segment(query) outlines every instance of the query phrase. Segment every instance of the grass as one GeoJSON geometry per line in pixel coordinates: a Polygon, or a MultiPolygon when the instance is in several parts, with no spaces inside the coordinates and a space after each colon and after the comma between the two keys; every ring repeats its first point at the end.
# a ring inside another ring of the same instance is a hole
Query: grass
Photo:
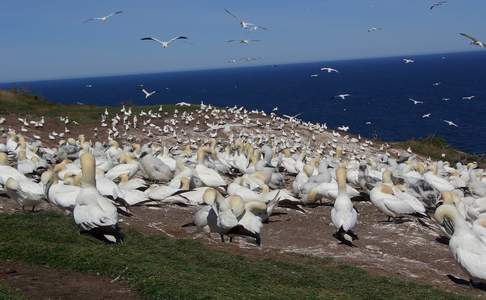
{"type": "Polygon", "coordinates": [[[486,167],[486,158],[482,157],[483,156],[469,154],[462,152],[451,147],[447,144],[443,138],[434,136],[421,139],[415,139],[407,141],[395,143],[395,146],[404,149],[411,148],[414,153],[421,155],[425,157],[429,157],[435,160],[446,160],[452,163],[463,162],[461,163],[477,162],[481,168],[486,167]],[[442,157],[442,154],[445,154],[445,157],[442,157]]]}
{"type": "MultiPolygon", "coordinates": [[[[13,113],[21,115],[27,115],[33,117],[38,117],[43,116],[52,118],[62,116],[68,116],[73,120],[87,122],[94,122],[99,120],[101,114],[105,111],[105,107],[90,105],[68,104],[60,104],[51,102],[38,96],[33,95],[24,90],[0,90],[0,114],[9,114],[13,113]]],[[[176,108],[180,111],[189,111],[197,109],[198,106],[184,107],[177,107],[171,103],[162,105],[164,111],[173,112],[176,108]]],[[[158,111],[160,105],[142,106],[138,106],[126,105],[132,107],[133,114],[137,114],[142,110],[148,111],[149,110],[158,111]]],[[[120,113],[120,107],[106,107],[111,114],[120,113]]]]}
{"type": "Polygon", "coordinates": [[[3,285],[0,285],[0,300],[20,300],[24,299],[23,297],[18,294],[18,293],[7,287],[3,285]]]}
{"type": "Polygon", "coordinates": [[[70,218],[52,213],[45,212],[36,214],[0,214],[0,260],[11,260],[93,274],[97,273],[114,278],[123,272],[122,277],[146,299],[314,299],[467,299],[467,296],[452,294],[426,286],[391,278],[371,275],[359,268],[341,265],[323,259],[300,257],[289,261],[247,257],[209,249],[198,241],[171,239],[159,236],[146,236],[133,231],[127,232],[125,244],[116,246],[107,246],[86,236],[80,234],[70,218]]]}

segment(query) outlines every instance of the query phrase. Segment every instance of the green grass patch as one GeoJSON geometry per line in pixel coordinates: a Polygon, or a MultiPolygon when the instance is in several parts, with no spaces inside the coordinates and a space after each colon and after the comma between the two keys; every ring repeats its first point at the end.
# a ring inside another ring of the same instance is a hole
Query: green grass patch
{"type": "Polygon", "coordinates": [[[434,136],[430,136],[422,139],[415,139],[407,141],[395,143],[394,145],[399,148],[406,149],[410,147],[414,153],[421,155],[425,157],[429,157],[435,160],[446,160],[452,163],[462,162],[463,163],[476,162],[482,167],[486,167],[486,160],[483,156],[468,154],[455,149],[449,146],[443,138],[434,136]],[[446,154],[443,159],[442,154],[446,154]]]}
{"type": "MultiPolygon", "coordinates": [[[[0,90],[0,114],[9,114],[13,113],[21,115],[26,115],[34,117],[38,117],[42,116],[49,117],[69,116],[73,120],[85,123],[99,121],[101,114],[105,112],[105,107],[90,105],[68,104],[60,104],[51,102],[41,97],[33,95],[23,90],[0,90]]],[[[195,105],[188,107],[177,107],[173,104],[162,104],[163,111],[173,113],[176,108],[179,111],[191,111],[196,109],[200,106],[195,105]]],[[[160,105],[139,106],[127,105],[127,108],[132,107],[133,114],[139,114],[141,110],[148,111],[158,112],[160,105]]],[[[121,115],[120,111],[121,107],[110,106],[106,107],[111,115],[118,113],[121,115]]]]}
{"type": "Polygon", "coordinates": [[[404,299],[467,299],[467,296],[447,293],[427,286],[386,277],[374,276],[359,268],[335,264],[329,260],[303,257],[276,260],[242,256],[209,249],[199,241],[171,239],[159,236],[146,236],[133,231],[127,232],[125,243],[117,246],[108,246],[79,233],[71,218],[51,213],[26,214],[19,213],[10,215],[0,214],[0,260],[11,260],[93,274],[99,273],[113,278],[122,273],[124,278],[147,299],[404,299]]]}
{"type": "Polygon", "coordinates": [[[0,284],[0,300],[21,300],[25,298],[23,297],[16,292],[2,284],[0,284]]]}

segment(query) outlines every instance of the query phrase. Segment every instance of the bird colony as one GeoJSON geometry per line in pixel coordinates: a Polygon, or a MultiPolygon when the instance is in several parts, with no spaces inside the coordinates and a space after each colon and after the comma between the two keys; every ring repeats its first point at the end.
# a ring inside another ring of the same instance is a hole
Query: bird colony
{"type": "MultiPolygon", "coordinates": [[[[81,135],[75,138],[69,133],[52,135],[47,139],[32,135],[27,128],[44,126],[46,120],[28,122],[19,118],[21,133],[12,129],[17,123],[4,129],[5,142],[0,144],[0,191],[17,202],[19,207],[29,213],[45,201],[71,216],[81,231],[110,243],[123,243],[123,233],[119,226],[121,215],[130,219],[132,206],[194,206],[193,224],[199,231],[225,243],[244,236],[260,247],[264,246],[260,233],[277,206],[295,210],[303,214],[324,203],[331,205],[330,218],[334,229],[334,236],[342,247],[357,247],[356,240],[368,232],[360,232],[360,214],[354,207],[355,201],[369,201],[384,219],[401,227],[404,221],[413,222],[438,231],[449,239],[449,247],[457,261],[468,273],[473,283],[479,283],[486,278],[486,173],[475,164],[452,165],[447,162],[424,159],[409,151],[399,151],[387,145],[327,130],[327,125],[303,122],[295,116],[278,116],[275,112],[249,111],[242,107],[218,108],[203,104],[183,110],[132,113],[132,109],[124,107],[118,112],[101,114],[101,128],[88,137],[81,135]]],[[[73,122],[64,117],[65,126],[72,126],[73,122]]]]}

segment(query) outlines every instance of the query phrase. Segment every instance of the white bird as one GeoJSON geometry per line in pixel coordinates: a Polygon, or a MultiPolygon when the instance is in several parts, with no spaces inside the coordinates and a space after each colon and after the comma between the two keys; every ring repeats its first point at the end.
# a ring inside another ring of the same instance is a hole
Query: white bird
{"type": "Polygon", "coordinates": [[[447,120],[442,120],[450,126],[459,127],[457,124],[451,121],[447,120]]]}
{"type": "Polygon", "coordinates": [[[350,127],[348,126],[343,126],[345,125],[339,127],[336,129],[346,132],[348,131],[350,127]]]}
{"type": "Polygon", "coordinates": [[[410,59],[406,58],[401,60],[406,64],[414,63],[416,61],[414,59],[410,59]]]}
{"type": "Polygon", "coordinates": [[[108,21],[108,19],[116,15],[123,13],[123,11],[118,11],[111,13],[108,15],[100,17],[96,17],[92,18],[86,20],[85,23],[91,21],[99,21],[104,22],[108,21]]]}
{"type": "Polygon", "coordinates": [[[415,104],[413,105],[422,104],[425,103],[423,101],[419,101],[411,98],[409,98],[409,101],[411,101],[415,104]]]}
{"type": "Polygon", "coordinates": [[[372,27],[368,29],[368,32],[372,32],[382,30],[382,28],[376,27],[372,27]]]}
{"type": "Polygon", "coordinates": [[[301,115],[303,113],[298,113],[298,114],[291,116],[284,114],[283,117],[288,118],[290,122],[295,121],[297,117],[301,115]]]}
{"type": "Polygon", "coordinates": [[[435,3],[434,3],[430,6],[430,10],[432,10],[437,7],[439,7],[447,3],[447,1],[439,1],[435,3]]]}
{"type": "Polygon", "coordinates": [[[451,99],[449,98],[442,98],[442,101],[449,101],[451,99]]]}
{"type": "Polygon", "coordinates": [[[274,112],[279,110],[279,107],[277,106],[273,108],[272,111],[274,112]]]}
{"type": "Polygon", "coordinates": [[[328,73],[332,73],[333,72],[338,73],[340,72],[336,69],[328,67],[323,67],[319,70],[324,71],[328,73]]]}
{"type": "Polygon", "coordinates": [[[319,77],[319,74],[311,74],[310,77],[313,78],[319,77]]]}
{"type": "Polygon", "coordinates": [[[170,44],[177,40],[182,39],[188,39],[187,37],[183,36],[177,36],[167,41],[163,41],[159,39],[152,37],[147,37],[140,39],[143,40],[149,40],[154,41],[160,44],[162,48],[167,48],[171,45],[170,44]]]}
{"type": "Polygon", "coordinates": [[[336,95],[335,98],[339,98],[343,100],[346,100],[347,97],[351,96],[351,94],[338,94],[340,95],[336,95]]]}
{"type": "Polygon", "coordinates": [[[431,114],[432,113],[429,113],[422,115],[422,118],[430,118],[431,114]]]}
{"type": "Polygon", "coordinates": [[[446,219],[453,222],[453,232],[449,242],[449,248],[456,260],[467,273],[470,277],[472,284],[483,283],[486,279],[486,245],[481,239],[481,238],[470,226],[463,218],[455,206],[446,204],[439,207],[435,212],[434,217],[439,223],[443,224],[446,219]]]}
{"type": "Polygon", "coordinates": [[[184,106],[189,107],[192,105],[189,103],[184,102],[180,102],[175,104],[177,106],[184,106]]]}
{"type": "Polygon", "coordinates": [[[442,83],[440,82],[437,82],[433,83],[433,86],[438,86],[442,83]]]}
{"type": "Polygon", "coordinates": [[[232,39],[234,40],[228,40],[225,42],[230,43],[237,42],[244,45],[247,45],[254,42],[259,42],[262,40],[256,40],[242,39],[238,40],[232,39]]]}
{"type": "Polygon", "coordinates": [[[142,89],[142,91],[145,95],[145,99],[147,99],[156,93],[156,91],[149,92],[145,89],[142,89]]]}
{"type": "Polygon", "coordinates": [[[461,100],[472,100],[477,97],[475,96],[466,96],[461,98],[463,99],[461,100]]]}
{"type": "Polygon", "coordinates": [[[225,9],[225,12],[237,20],[238,20],[241,27],[242,28],[246,30],[253,31],[255,31],[259,29],[266,30],[268,30],[268,28],[260,26],[255,24],[241,19],[227,9],[225,9]]]}
{"type": "Polygon", "coordinates": [[[117,210],[110,200],[102,196],[98,191],[96,187],[96,179],[95,175],[96,163],[93,155],[89,153],[83,153],[80,159],[82,173],[81,184],[81,189],[76,198],[76,203],[73,212],[75,223],[80,226],[81,230],[88,232],[96,236],[103,237],[108,241],[112,243],[118,243],[122,241],[123,237],[118,227],[118,215],[117,210]]]}
{"type": "Polygon", "coordinates": [[[357,211],[354,209],[353,204],[349,196],[346,191],[346,168],[341,167],[336,170],[336,176],[338,183],[338,194],[331,211],[331,217],[333,225],[336,227],[337,231],[335,235],[337,238],[348,245],[352,245],[352,241],[357,238],[353,231],[354,227],[356,226],[357,220],[357,211]]]}
{"type": "Polygon", "coordinates": [[[464,33],[461,33],[459,34],[465,37],[470,40],[471,40],[471,45],[477,46],[481,48],[486,48],[486,44],[483,42],[469,35],[464,33]]]}

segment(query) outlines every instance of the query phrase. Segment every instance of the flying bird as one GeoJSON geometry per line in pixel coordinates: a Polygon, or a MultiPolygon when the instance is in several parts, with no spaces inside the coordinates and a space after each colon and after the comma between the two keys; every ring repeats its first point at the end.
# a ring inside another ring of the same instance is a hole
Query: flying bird
{"type": "Polygon", "coordinates": [[[171,45],[170,44],[177,40],[182,39],[188,39],[188,37],[182,36],[177,36],[167,41],[163,41],[156,38],[151,37],[147,37],[140,39],[143,40],[149,40],[154,41],[160,44],[162,48],[167,48],[171,45]]]}
{"type": "Polygon", "coordinates": [[[274,107],[272,111],[274,112],[279,110],[279,107],[277,106],[275,107],[274,107]]]}
{"type": "Polygon", "coordinates": [[[184,102],[180,102],[175,104],[177,106],[184,106],[189,107],[192,105],[190,103],[184,102]]]}
{"type": "Polygon", "coordinates": [[[450,126],[459,127],[458,125],[451,121],[447,120],[442,120],[450,126]]]}
{"type": "Polygon", "coordinates": [[[319,74],[311,74],[310,77],[313,78],[319,77],[319,74]]]}
{"type": "Polygon", "coordinates": [[[108,21],[108,19],[116,15],[123,13],[123,11],[117,11],[112,13],[111,13],[108,15],[101,17],[96,17],[85,20],[84,23],[92,21],[99,21],[104,22],[108,21]]]}
{"type": "Polygon", "coordinates": [[[291,116],[284,114],[283,117],[288,118],[290,122],[294,121],[297,117],[301,115],[303,113],[298,113],[298,114],[291,116]]]}
{"type": "Polygon", "coordinates": [[[247,45],[254,42],[259,42],[262,40],[252,40],[246,39],[243,39],[239,40],[228,40],[225,42],[230,43],[237,42],[244,45],[247,45]]]}
{"type": "Polygon", "coordinates": [[[442,83],[440,82],[437,82],[433,83],[433,86],[438,86],[442,83]]]}
{"type": "Polygon", "coordinates": [[[477,46],[481,48],[486,48],[486,44],[479,40],[469,35],[464,33],[459,33],[464,37],[465,37],[470,40],[471,40],[471,45],[477,46]]]}
{"type": "Polygon", "coordinates": [[[142,91],[145,95],[145,99],[147,99],[156,93],[156,91],[149,92],[145,89],[142,89],[142,91]]]}
{"type": "Polygon", "coordinates": [[[382,30],[382,28],[376,27],[372,27],[368,29],[368,32],[372,32],[382,30]]]}
{"type": "Polygon", "coordinates": [[[441,6],[447,3],[447,1],[439,1],[435,3],[430,6],[430,10],[434,10],[433,9],[441,6]]]}
{"type": "Polygon", "coordinates": [[[338,94],[340,95],[336,95],[335,98],[339,98],[343,100],[344,100],[348,97],[352,95],[350,94],[338,94]]]}
{"type": "Polygon", "coordinates": [[[465,96],[467,97],[462,97],[463,100],[472,100],[477,97],[475,96],[465,96]]]}
{"type": "Polygon", "coordinates": [[[323,67],[319,70],[324,71],[328,73],[333,73],[331,72],[339,73],[339,71],[333,68],[327,67],[323,67]]]}
{"type": "Polygon", "coordinates": [[[401,60],[406,64],[414,63],[416,61],[413,59],[405,58],[401,60]]]}
{"type": "Polygon", "coordinates": [[[442,101],[449,101],[451,99],[449,98],[442,98],[442,101]]]}
{"type": "Polygon", "coordinates": [[[411,98],[408,99],[413,102],[415,106],[416,105],[419,104],[423,104],[424,102],[423,101],[419,101],[411,98]]]}
{"type": "Polygon", "coordinates": [[[422,118],[430,118],[431,114],[432,113],[429,113],[422,115],[422,118]]]}
{"type": "Polygon", "coordinates": [[[246,30],[253,31],[255,31],[259,29],[266,30],[268,30],[268,28],[260,26],[255,24],[241,19],[227,9],[225,9],[225,12],[237,20],[238,20],[241,27],[242,28],[246,30]]]}

